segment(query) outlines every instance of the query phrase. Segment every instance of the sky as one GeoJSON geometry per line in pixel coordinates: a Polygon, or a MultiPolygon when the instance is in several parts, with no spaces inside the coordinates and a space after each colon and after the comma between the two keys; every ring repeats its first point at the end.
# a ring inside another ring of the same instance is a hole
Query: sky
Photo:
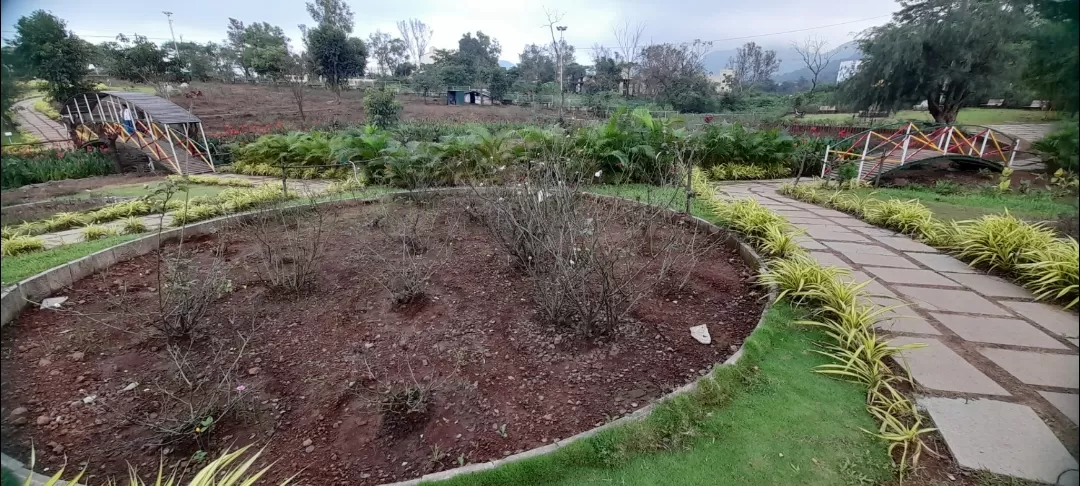
{"type": "MultiPolygon", "coordinates": [[[[454,49],[463,32],[480,30],[499,41],[503,49],[500,59],[516,63],[524,45],[550,43],[545,9],[561,13],[567,42],[575,46],[579,63],[588,63],[592,45],[616,46],[612,26],[628,22],[645,24],[644,38],[654,43],[713,40],[713,50],[728,50],[751,40],[770,48],[784,47],[811,34],[825,39],[834,47],[851,40],[859,31],[884,23],[899,7],[895,0],[831,0],[825,3],[800,0],[759,0],[752,2],[725,0],[548,0],[544,2],[499,2],[488,0],[424,0],[368,1],[346,0],[356,15],[353,35],[363,38],[378,29],[397,36],[396,21],[417,17],[434,29],[432,47],[454,49]]],[[[301,50],[299,23],[313,24],[302,1],[232,0],[189,0],[172,4],[110,0],[81,1],[71,0],[3,0],[2,5],[2,38],[12,38],[16,19],[37,9],[47,10],[65,20],[74,33],[93,43],[113,40],[118,33],[143,35],[159,42],[171,38],[168,21],[162,10],[172,10],[177,40],[222,42],[230,16],[246,23],[264,21],[282,27],[295,49],[301,50]]]]}

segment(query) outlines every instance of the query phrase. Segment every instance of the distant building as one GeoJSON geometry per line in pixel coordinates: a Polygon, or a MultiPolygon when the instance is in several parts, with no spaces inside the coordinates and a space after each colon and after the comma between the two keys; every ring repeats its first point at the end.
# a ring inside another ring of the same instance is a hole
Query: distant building
{"type": "Polygon", "coordinates": [[[862,61],[860,60],[848,60],[840,62],[836,80],[838,84],[852,77],[857,71],[862,61]]]}
{"type": "Polygon", "coordinates": [[[731,91],[731,84],[734,74],[734,70],[730,69],[723,69],[718,73],[709,75],[709,80],[713,83],[716,93],[725,93],[731,91]]]}

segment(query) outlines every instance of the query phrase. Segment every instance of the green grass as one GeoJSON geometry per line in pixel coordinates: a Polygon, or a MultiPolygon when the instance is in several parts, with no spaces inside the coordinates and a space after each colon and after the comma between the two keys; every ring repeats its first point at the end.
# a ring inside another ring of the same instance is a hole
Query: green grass
{"type": "Polygon", "coordinates": [[[881,200],[895,199],[906,200],[917,199],[930,209],[938,219],[958,221],[973,219],[989,214],[1000,214],[1007,210],[1012,214],[1020,218],[1037,221],[1055,220],[1060,214],[1077,214],[1077,207],[1069,202],[1069,198],[1054,198],[1044,191],[1035,193],[1023,194],[1008,193],[1000,194],[985,192],[960,192],[952,194],[939,194],[928,188],[920,187],[907,187],[905,188],[860,188],[852,191],[863,197],[871,193],[876,193],[874,197],[881,200]]]}
{"type": "MultiPolygon", "coordinates": [[[[1009,123],[1050,123],[1061,119],[1061,115],[1056,112],[1048,112],[1036,110],[1011,109],[1007,108],[964,108],[958,114],[957,123],[961,124],[982,125],[1009,123]]],[[[931,121],[933,117],[926,111],[902,110],[885,119],[880,119],[882,124],[910,120],[931,121]]],[[[825,121],[833,123],[841,123],[853,120],[851,114],[808,114],[803,117],[801,121],[825,121]]],[[[855,118],[856,121],[865,121],[866,119],[855,118]]]]}
{"type": "MultiPolygon", "coordinates": [[[[724,367],[712,374],[707,386],[662,404],[644,421],[612,429],[550,454],[439,483],[449,485],[567,485],[590,484],[642,485],[782,484],[823,485],[877,483],[893,478],[885,444],[859,429],[876,427],[864,406],[865,392],[860,387],[812,373],[811,369],[827,360],[811,351],[814,341],[824,339],[819,333],[791,325],[800,314],[784,301],[769,309],[763,325],[746,340],[744,357],[735,365],[724,367]]],[[[683,202],[681,189],[631,185],[591,187],[592,192],[681,207],[683,202]]],[[[695,201],[693,213],[710,220],[702,202],[695,201]]]]}
{"type": "Polygon", "coordinates": [[[826,359],[810,350],[820,335],[791,325],[798,315],[787,303],[777,303],[768,313],[764,324],[747,340],[746,353],[738,365],[721,368],[713,376],[716,386],[667,402],[641,423],[615,428],[550,454],[440,483],[448,485],[566,485],[589,484],[646,485],[779,484],[828,485],[882,482],[892,477],[890,460],[883,443],[858,428],[874,429],[874,423],[864,408],[865,391],[854,385],[811,373],[811,369],[826,359]],[[679,448],[648,452],[654,444],[644,440],[664,433],[692,433],[679,448]]]}
{"type": "Polygon", "coordinates": [[[117,235],[94,241],[74,243],[39,252],[8,257],[4,257],[0,263],[1,280],[4,285],[17,282],[28,277],[99,251],[133,239],[140,235],[117,235]]]}

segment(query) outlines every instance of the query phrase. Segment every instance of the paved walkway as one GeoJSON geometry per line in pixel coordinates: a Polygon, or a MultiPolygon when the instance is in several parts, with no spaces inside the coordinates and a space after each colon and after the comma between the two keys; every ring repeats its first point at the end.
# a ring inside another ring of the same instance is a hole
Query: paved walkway
{"type": "MultiPolygon", "coordinates": [[[[301,197],[314,196],[325,193],[331,181],[321,180],[303,180],[289,179],[287,183],[288,189],[299,193],[301,197]]],[[[47,249],[82,241],[82,227],[40,235],[44,242],[47,249]]],[[[173,219],[171,213],[166,213],[164,216],[157,214],[138,217],[149,231],[157,231],[161,226],[170,227],[173,219]]],[[[249,180],[257,184],[268,183],[280,184],[281,179],[269,177],[232,174],[209,174],[217,177],[249,180]]],[[[114,228],[119,232],[123,230],[124,219],[102,224],[102,226],[114,228]]]]}
{"type": "Polygon", "coordinates": [[[721,197],[754,198],[807,232],[800,242],[819,263],[851,269],[854,280],[871,282],[866,288],[872,302],[885,306],[912,304],[893,312],[889,320],[877,326],[894,344],[923,343],[928,346],[903,353],[904,359],[918,385],[917,404],[928,412],[960,466],[1054,484],[1078,484],[1077,462],[1080,413],[1080,317],[1050,304],[1035,303],[1030,292],[1002,279],[985,275],[962,262],[901,234],[869,225],[850,215],[781,196],[775,191],[779,183],[755,182],[720,186],[721,197]]]}
{"type": "Polygon", "coordinates": [[[48,144],[56,148],[71,148],[72,144],[63,125],[48,118],[39,112],[33,109],[33,104],[39,97],[20,101],[15,104],[17,121],[21,130],[31,135],[40,141],[55,141],[48,144]]]}

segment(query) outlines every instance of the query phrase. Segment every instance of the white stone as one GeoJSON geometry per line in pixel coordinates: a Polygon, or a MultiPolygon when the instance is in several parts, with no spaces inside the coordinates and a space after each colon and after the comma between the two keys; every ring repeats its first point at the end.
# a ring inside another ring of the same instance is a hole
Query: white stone
{"type": "Polygon", "coordinates": [[[711,343],[711,337],[707,327],[707,325],[701,324],[703,325],[694,326],[690,328],[690,333],[692,337],[700,343],[706,345],[711,343]]]}
{"type": "Polygon", "coordinates": [[[40,306],[41,309],[56,309],[60,308],[62,304],[68,300],[68,297],[64,296],[59,297],[52,297],[44,299],[41,303],[40,306]]]}

